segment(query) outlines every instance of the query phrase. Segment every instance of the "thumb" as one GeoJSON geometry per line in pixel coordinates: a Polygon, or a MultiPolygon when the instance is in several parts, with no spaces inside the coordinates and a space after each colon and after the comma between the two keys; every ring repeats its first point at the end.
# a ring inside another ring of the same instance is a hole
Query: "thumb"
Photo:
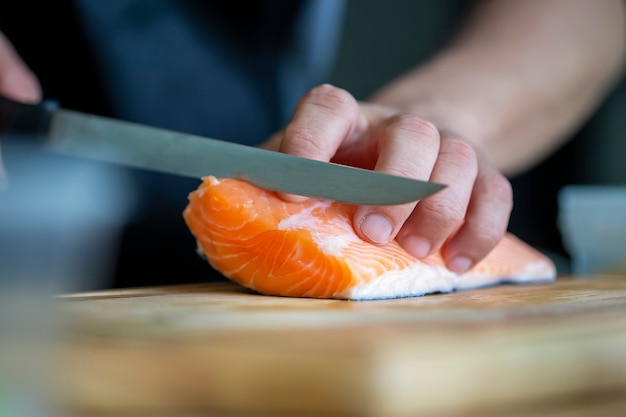
{"type": "Polygon", "coordinates": [[[40,102],[42,93],[39,83],[34,75],[18,55],[9,41],[1,32],[0,35],[0,93],[12,99],[23,102],[30,103],[40,102]]]}

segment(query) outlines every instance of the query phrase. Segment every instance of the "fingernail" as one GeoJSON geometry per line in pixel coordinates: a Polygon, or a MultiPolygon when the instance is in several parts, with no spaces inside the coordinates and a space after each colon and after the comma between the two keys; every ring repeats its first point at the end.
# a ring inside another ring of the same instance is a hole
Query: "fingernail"
{"type": "Polygon", "coordinates": [[[373,242],[378,243],[387,243],[390,239],[393,227],[390,221],[387,217],[373,213],[366,216],[362,221],[360,225],[360,229],[365,236],[373,242]]]}
{"type": "Polygon", "coordinates": [[[402,246],[408,253],[417,258],[422,258],[428,255],[430,251],[431,246],[429,242],[422,238],[415,236],[406,236],[402,241],[402,246]]]}
{"type": "Polygon", "coordinates": [[[448,265],[449,269],[454,272],[458,274],[462,274],[468,271],[472,265],[472,261],[468,258],[464,257],[455,257],[448,265]]]}
{"type": "Polygon", "coordinates": [[[281,198],[286,201],[296,203],[301,203],[305,202],[308,198],[304,196],[292,194],[283,193],[279,193],[280,198],[281,198]]]}

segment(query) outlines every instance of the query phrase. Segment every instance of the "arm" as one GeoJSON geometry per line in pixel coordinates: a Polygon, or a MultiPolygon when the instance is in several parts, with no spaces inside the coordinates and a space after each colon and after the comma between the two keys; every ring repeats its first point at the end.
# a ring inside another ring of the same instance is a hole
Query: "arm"
{"type": "Polygon", "coordinates": [[[509,174],[520,172],[549,154],[589,117],[621,74],[624,65],[626,34],[626,8],[623,0],[487,0],[478,2],[473,14],[455,41],[428,64],[411,72],[383,89],[373,97],[372,101],[414,112],[432,121],[441,129],[446,129],[463,136],[500,169],[509,174]]]}
{"type": "Polygon", "coordinates": [[[302,99],[290,124],[269,142],[285,152],[315,159],[327,160],[449,184],[446,189],[416,204],[393,207],[358,207],[354,219],[355,230],[365,239],[377,243],[384,243],[394,238],[414,256],[421,257],[440,249],[449,268],[460,273],[474,265],[492,249],[505,233],[512,205],[511,186],[501,172],[509,174],[525,169],[549,153],[589,116],[621,73],[625,54],[625,8],[622,0],[484,0],[479,2],[455,41],[432,60],[383,88],[366,103],[358,103],[345,91],[328,86],[317,87],[302,99]]]}

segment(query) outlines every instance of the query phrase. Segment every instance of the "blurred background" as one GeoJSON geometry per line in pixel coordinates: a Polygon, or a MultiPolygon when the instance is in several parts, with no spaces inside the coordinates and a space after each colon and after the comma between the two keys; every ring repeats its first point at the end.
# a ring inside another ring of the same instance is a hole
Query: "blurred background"
{"type": "MultiPolygon", "coordinates": [[[[168,1],[147,2],[153,16],[133,7],[129,1],[91,2],[87,0],[42,2],[24,1],[0,4],[0,28],[41,81],[46,97],[58,99],[63,107],[246,143],[259,143],[284,123],[284,108],[317,82],[328,81],[346,89],[359,99],[365,99],[382,84],[427,59],[451,37],[471,2],[466,0],[424,0],[417,2],[402,0],[353,0],[345,2],[345,8],[333,14],[340,20],[317,28],[317,34],[336,35],[337,42],[321,52],[312,51],[305,59],[317,59],[321,70],[287,92],[289,97],[276,98],[276,80],[270,76],[283,51],[266,45],[286,46],[282,41],[293,28],[284,24],[297,10],[298,1],[266,1],[182,2],[189,13],[193,28],[188,34],[172,21],[158,16],[167,16],[168,1]],[[230,56],[219,48],[210,50],[207,56],[197,57],[191,47],[210,37],[228,40],[246,53],[230,56]],[[117,54],[125,47],[135,54],[113,66],[106,57],[117,54]],[[228,88],[240,82],[266,86],[252,96],[247,90],[228,88]],[[270,9],[273,21],[268,39],[257,36],[268,29],[259,20],[270,9]],[[206,30],[196,19],[200,15],[215,22],[216,31],[206,30]],[[228,75],[211,83],[210,76],[212,69],[228,75]],[[208,111],[210,101],[223,103],[218,113],[208,111]],[[113,25],[117,16],[124,15],[125,27],[113,25]],[[132,77],[141,77],[144,87],[136,88],[132,77]],[[179,35],[194,40],[176,46],[179,35]],[[159,30],[150,38],[142,35],[154,27],[159,30]],[[246,67],[248,72],[239,73],[236,67],[246,67]],[[233,21],[245,24],[235,28],[233,21]]],[[[515,205],[509,230],[555,259],[562,273],[570,270],[569,256],[558,227],[558,193],[566,184],[626,184],[626,87],[622,81],[593,118],[563,148],[528,172],[511,179],[514,187],[515,205]]],[[[122,287],[193,282],[223,279],[195,254],[195,243],[181,217],[188,193],[197,187],[199,181],[118,168],[138,202],[120,234],[111,278],[84,284],[89,287],[122,287]]],[[[329,1],[323,6],[341,8],[342,1],[329,1]]]]}

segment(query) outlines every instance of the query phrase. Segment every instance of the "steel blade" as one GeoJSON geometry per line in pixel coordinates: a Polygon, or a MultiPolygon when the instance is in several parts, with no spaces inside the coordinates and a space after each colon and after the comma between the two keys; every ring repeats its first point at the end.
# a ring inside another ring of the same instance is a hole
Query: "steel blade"
{"type": "Polygon", "coordinates": [[[359,205],[395,205],[419,200],[443,189],[442,185],[335,164],[317,161],[243,145],[192,135],[66,110],[59,109],[55,111],[52,117],[46,148],[50,151],[133,167],[198,178],[208,176],[240,178],[266,189],[359,205]]]}

